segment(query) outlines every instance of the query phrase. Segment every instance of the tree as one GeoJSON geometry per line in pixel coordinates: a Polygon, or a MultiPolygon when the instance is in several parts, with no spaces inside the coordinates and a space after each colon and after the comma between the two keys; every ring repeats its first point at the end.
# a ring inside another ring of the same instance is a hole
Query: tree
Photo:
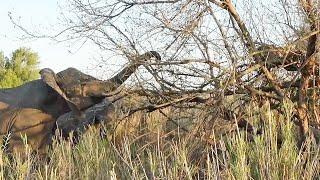
{"type": "Polygon", "coordinates": [[[39,76],[39,71],[37,67],[39,63],[38,59],[39,59],[38,55],[34,52],[27,48],[19,48],[13,52],[11,57],[10,58],[4,57],[3,53],[0,54],[0,63],[1,67],[0,72],[0,87],[3,88],[15,87],[20,85],[24,83],[38,78],[39,76]]]}
{"type": "MultiPolygon", "coordinates": [[[[222,98],[231,95],[241,95],[240,107],[253,101],[264,99],[268,99],[272,107],[281,111],[280,107],[284,101],[290,101],[294,104],[295,110],[292,120],[300,122],[301,132],[305,137],[312,121],[315,127],[320,125],[320,108],[318,100],[320,83],[319,72],[320,22],[319,17],[319,2],[314,0],[302,0],[296,1],[274,0],[269,1],[257,0],[246,0],[242,1],[222,0],[195,1],[189,0],[166,0],[162,1],[150,0],[133,0],[93,1],[73,0],[68,2],[70,8],[63,16],[66,20],[62,30],[55,35],[47,37],[62,41],[70,40],[91,41],[97,45],[103,50],[121,55],[130,58],[152,47],[155,51],[162,51],[164,61],[156,64],[162,68],[146,68],[153,77],[153,83],[141,87],[151,87],[143,91],[146,95],[160,98],[162,100],[152,101],[156,98],[149,98],[151,103],[173,102],[177,105],[176,99],[181,96],[191,97],[180,102],[185,104],[195,100],[195,97],[204,97],[211,102],[212,106],[220,106],[222,98]]],[[[14,23],[32,37],[38,38],[43,37],[27,31],[11,17],[14,23]]],[[[197,99],[203,103],[207,103],[207,101],[197,99]]]]}

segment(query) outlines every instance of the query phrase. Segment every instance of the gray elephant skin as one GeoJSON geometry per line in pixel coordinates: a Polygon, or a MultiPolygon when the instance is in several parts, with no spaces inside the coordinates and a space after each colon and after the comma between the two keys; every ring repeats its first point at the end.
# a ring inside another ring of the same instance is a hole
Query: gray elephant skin
{"type": "Polygon", "coordinates": [[[98,122],[109,118],[107,114],[111,112],[112,106],[106,99],[110,92],[114,91],[127,80],[131,74],[135,72],[138,67],[151,59],[161,60],[160,56],[156,51],[151,51],[139,56],[120,72],[111,78],[105,81],[100,80],[81,72],[74,68],[69,68],[56,74],[51,69],[47,68],[40,71],[41,79],[31,81],[15,88],[4,89],[0,89],[0,134],[2,138],[2,145],[6,147],[8,151],[23,152],[24,150],[23,137],[26,137],[28,143],[33,150],[43,150],[51,141],[51,137],[55,132],[57,119],[59,119],[59,127],[65,137],[72,131],[81,129],[82,132],[85,126],[92,124],[93,119],[100,118],[98,122]]]}

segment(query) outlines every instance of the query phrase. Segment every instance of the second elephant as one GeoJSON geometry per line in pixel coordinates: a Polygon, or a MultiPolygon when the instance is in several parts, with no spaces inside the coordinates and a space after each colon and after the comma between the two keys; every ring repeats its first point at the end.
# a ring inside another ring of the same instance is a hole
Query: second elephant
{"type": "Polygon", "coordinates": [[[114,105],[105,98],[102,102],[95,105],[83,111],[83,115],[80,117],[71,112],[66,113],[58,118],[56,123],[58,132],[63,138],[69,138],[71,132],[72,134],[73,132],[73,138],[77,139],[79,135],[80,135],[85,132],[90,125],[98,125],[102,123],[107,123],[111,121],[113,116],[114,110],[114,105]]]}

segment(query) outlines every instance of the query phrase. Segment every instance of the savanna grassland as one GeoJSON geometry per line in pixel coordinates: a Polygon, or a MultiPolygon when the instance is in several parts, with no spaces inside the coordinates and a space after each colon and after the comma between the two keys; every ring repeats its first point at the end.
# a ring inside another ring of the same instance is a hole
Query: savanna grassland
{"type": "MultiPolygon", "coordinates": [[[[26,147],[26,157],[22,158],[9,156],[1,152],[0,157],[1,179],[315,179],[320,177],[319,161],[320,163],[319,149],[314,138],[309,137],[301,149],[297,144],[297,127],[291,120],[293,113],[292,104],[288,102],[282,105],[283,114],[278,113],[278,109],[273,111],[267,101],[262,107],[251,104],[245,108],[247,118],[260,132],[256,134],[251,134],[244,130],[233,125],[228,131],[227,126],[222,127],[226,133],[214,132],[219,130],[219,123],[209,128],[210,124],[220,121],[210,116],[213,112],[208,107],[201,110],[189,110],[178,113],[171,107],[150,113],[138,112],[128,117],[124,116],[127,109],[118,107],[114,117],[114,121],[106,123],[101,128],[91,127],[81,138],[78,144],[67,141],[57,139],[49,150],[46,158],[40,158],[30,153],[26,147]],[[186,114],[193,118],[183,119],[186,114]],[[103,128],[106,135],[100,136],[103,128]],[[205,126],[200,122],[205,122],[205,126]]],[[[224,121],[234,125],[236,119],[224,121]]]]}
{"type": "MultiPolygon", "coordinates": [[[[63,140],[57,137],[44,158],[30,152],[27,147],[23,157],[13,156],[0,152],[1,179],[209,179],[320,179],[319,157],[320,121],[320,0],[298,0],[294,1],[280,0],[204,0],[115,0],[111,1],[95,0],[69,0],[62,9],[60,26],[46,28],[53,30],[42,33],[25,28],[18,15],[8,13],[11,23],[23,33],[25,39],[45,39],[73,44],[78,52],[78,44],[99,49],[93,53],[98,56],[99,62],[93,71],[109,72],[113,67],[109,65],[125,60],[128,64],[143,65],[139,71],[119,76],[126,79],[130,76],[132,81],[124,89],[126,95],[116,102],[112,120],[91,128],[76,142],[63,140]],[[146,62],[146,58],[137,58],[149,51],[152,52],[154,61],[146,62]]],[[[14,77],[12,71],[17,69],[15,63],[7,63],[6,77],[14,77]]],[[[12,84],[5,80],[3,87],[12,84]]]]}

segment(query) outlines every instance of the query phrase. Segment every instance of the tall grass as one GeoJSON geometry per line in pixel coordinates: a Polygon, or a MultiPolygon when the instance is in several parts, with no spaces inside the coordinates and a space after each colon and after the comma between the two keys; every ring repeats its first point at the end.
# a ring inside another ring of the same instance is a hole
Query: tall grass
{"type": "MultiPolygon", "coordinates": [[[[198,137],[185,135],[179,135],[179,130],[175,134],[178,138],[168,138],[162,124],[156,127],[150,124],[142,131],[138,131],[136,135],[128,134],[116,139],[106,138],[100,138],[98,129],[90,128],[77,145],[67,141],[55,140],[48,153],[48,159],[38,158],[26,150],[26,158],[10,157],[6,154],[0,152],[0,179],[311,179],[320,178],[319,149],[311,138],[307,140],[303,151],[296,146],[296,128],[290,120],[292,115],[292,107],[284,104],[284,115],[270,110],[268,106],[258,109],[260,120],[256,114],[249,117],[260,123],[262,118],[262,134],[254,136],[250,141],[246,132],[238,130],[223,137],[213,145],[208,145],[198,137]]],[[[145,118],[145,122],[165,122],[165,118],[156,112],[152,115],[138,114],[130,117],[127,121],[145,118]]]]}

